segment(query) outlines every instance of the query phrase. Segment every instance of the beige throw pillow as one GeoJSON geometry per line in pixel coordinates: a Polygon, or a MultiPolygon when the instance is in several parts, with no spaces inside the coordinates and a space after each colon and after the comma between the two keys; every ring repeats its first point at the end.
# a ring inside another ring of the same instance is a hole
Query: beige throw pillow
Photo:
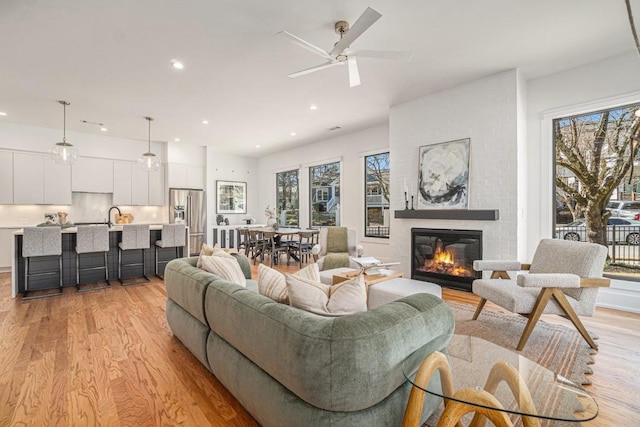
{"type": "Polygon", "coordinates": [[[202,256],[202,268],[207,271],[216,275],[228,281],[239,285],[246,288],[246,279],[238,262],[233,257],[229,255],[229,258],[221,256],[202,256]]]}
{"type": "MultiPolygon", "coordinates": [[[[277,302],[285,304],[289,304],[289,299],[285,276],[281,273],[263,264],[259,264],[258,269],[258,289],[259,293],[277,302]]],[[[320,274],[317,264],[313,263],[295,273],[294,276],[320,282],[320,274]]]]}
{"type": "Polygon", "coordinates": [[[212,247],[203,242],[201,249],[198,260],[196,266],[198,268],[202,268],[202,258],[205,256],[218,256],[230,258],[234,258],[231,255],[219,247],[217,243],[212,247]]]}
{"type": "Polygon", "coordinates": [[[289,294],[290,305],[313,313],[325,316],[339,316],[359,313],[367,310],[367,301],[366,286],[362,274],[356,277],[332,286],[324,284],[320,282],[298,277],[287,274],[286,279],[287,287],[289,294]]]}

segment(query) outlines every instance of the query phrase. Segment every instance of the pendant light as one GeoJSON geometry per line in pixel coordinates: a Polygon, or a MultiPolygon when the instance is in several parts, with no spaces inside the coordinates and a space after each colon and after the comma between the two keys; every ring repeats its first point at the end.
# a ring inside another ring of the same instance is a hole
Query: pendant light
{"type": "Polygon", "coordinates": [[[154,119],[151,117],[144,117],[148,122],[148,151],[142,154],[138,159],[138,163],[142,168],[148,172],[158,171],[160,167],[160,162],[158,158],[155,154],[151,152],[151,123],[154,119]]]}
{"type": "Polygon", "coordinates": [[[70,103],[65,101],[60,100],[59,102],[63,107],[63,137],[62,142],[57,143],[49,150],[50,156],[56,164],[65,164],[69,165],[75,162],[78,156],[78,149],[66,141],[66,106],[70,105],[70,103]]]}

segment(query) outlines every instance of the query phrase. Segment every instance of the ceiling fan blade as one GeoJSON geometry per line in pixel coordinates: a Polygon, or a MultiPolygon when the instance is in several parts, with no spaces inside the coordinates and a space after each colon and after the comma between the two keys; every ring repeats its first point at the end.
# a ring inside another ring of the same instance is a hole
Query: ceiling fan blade
{"type": "Polygon", "coordinates": [[[300,76],[318,71],[323,69],[332,67],[338,65],[342,65],[342,63],[340,62],[334,61],[336,62],[330,62],[326,63],[306,69],[296,72],[289,74],[288,73],[288,77],[293,78],[299,77],[300,76]]]}
{"type": "Polygon", "coordinates": [[[333,58],[341,53],[356,39],[383,15],[373,9],[368,7],[364,12],[329,53],[333,58]]]}
{"type": "Polygon", "coordinates": [[[361,83],[357,64],[356,59],[355,57],[349,57],[347,61],[348,62],[348,66],[349,76],[350,87],[354,87],[360,85],[361,83]]]}
{"type": "Polygon", "coordinates": [[[297,45],[326,59],[333,60],[333,59],[328,52],[286,31],[281,31],[277,33],[277,35],[284,37],[288,40],[297,45]]]}
{"type": "Polygon", "coordinates": [[[347,49],[344,51],[344,55],[349,56],[377,58],[381,59],[398,60],[409,60],[413,57],[413,52],[407,51],[391,51],[369,50],[355,50],[347,49]]]}

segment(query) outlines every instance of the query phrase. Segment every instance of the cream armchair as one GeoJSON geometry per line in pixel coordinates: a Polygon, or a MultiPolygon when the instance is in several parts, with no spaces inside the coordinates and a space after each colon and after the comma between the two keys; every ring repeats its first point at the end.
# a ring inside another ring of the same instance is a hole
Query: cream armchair
{"type": "Polygon", "coordinates": [[[475,261],[473,266],[476,271],[492,271],[491,279],[478,279],[473,282],[473,293],[482,297],[474,314],[473,321],[478,318],[487,300],[511,311],[529,318],[517,347],[518,351],[522,350],[541,315],[545,313],[557,314],[569,319],[592,348],[597,350],[597,346],[577,315],[593,316],[599,287],[608,287],[611,280],[602,278],[602,274],[607,254],[607,248],[599,244],[551,239],[544,239],[538,245],[531,265],[521,264],[516,261],[475,261]],[[515,280],[511,280],[508,271],[529,270],[529,274],[519,274],[515,280]]]}
{"type": "MultiPolygon", "coordinates": [[[[361,257],[364,252],[364,248],[356,242],[356,230],[351,228],[339,227],[324,227],[320,229],[318,237],[318,243],[312,247],[311,252],[320,270],[325,270],[325,258],[328,254],[345,253],[350,257],[361,257]],[[331,245],[327,240],[329,233],[329,229],[337,230],[340,229],[346,229],[347,239],[346,246],[342,250],[331,252],[331,249],[336,249],[335,245],[331,245]]],[[[348,265],[341,266],[343,267],[358,269],[360,267],[350,259],[348,265]]]]}

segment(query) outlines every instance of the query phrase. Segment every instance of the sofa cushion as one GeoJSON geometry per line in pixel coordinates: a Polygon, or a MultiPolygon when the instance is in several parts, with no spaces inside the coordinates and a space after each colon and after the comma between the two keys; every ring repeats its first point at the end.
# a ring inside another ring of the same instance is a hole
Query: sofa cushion
{"type": "Polygon", "coordinates": [[[235,258],[232,256],[226,257],[213,255],[215,256],[204,256],[200,257],[203,269],[220,277],[232,283],[238,284],[243,287],[246,287],[246,279],[243,272],[235,258]]]}
{"type": "Polygon", "coordinates": [[[290,305],[310,312],[325,316],[337,316],[353,314],[367,310],[367,302],[366,286],[364,282],[364,278],[360,275],[354,278],[332,286],[326,285],[320,282],[303,278],[288,274],[286,277],[286,282],[289,295],[290,305]]]}
{"type": "Polygon", "coordinates": [[[198,258],[193,257],[184,259],[175,259],[170,261],[165,270],[164,279],[168,298],[172,300],[181,307],[202,323],[207,325],[207,322],[204,311],[204,297],[209,283],[216,279],[216,276],[203,270],[195,268],[198,258]]]}

